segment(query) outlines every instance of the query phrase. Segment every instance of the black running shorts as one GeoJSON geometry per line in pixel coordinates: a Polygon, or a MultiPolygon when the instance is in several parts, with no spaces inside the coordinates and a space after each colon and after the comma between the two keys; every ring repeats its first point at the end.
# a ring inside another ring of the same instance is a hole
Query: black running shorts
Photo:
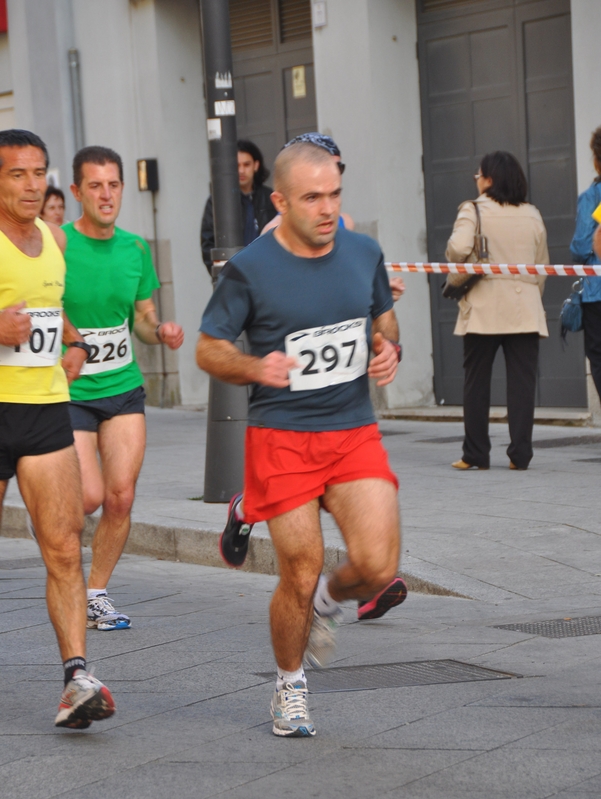
{"type": "Polygon", "coordinates": [[[135,414],[139,413],[144,414],[145,404],[145,391],[141,386],[126,392],[109,397],[93,400],[71,401],[69,405],[69,412],[73,429],[93,432],[97,432],[99,424],[116,416],[135,414]]]}
{"type": "Polygon", "coordinates": [[[71,446],[74,441],[68,410],[68,402],[47,404],[0,403],[0,480],[7,480],[15,475],[18,460],[22,457],[48,454],[71,446]]]}

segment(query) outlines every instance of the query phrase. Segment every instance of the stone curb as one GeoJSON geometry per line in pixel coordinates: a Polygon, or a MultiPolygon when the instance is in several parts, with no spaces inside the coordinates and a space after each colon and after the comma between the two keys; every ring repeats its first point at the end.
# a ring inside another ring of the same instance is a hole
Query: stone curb
{"type": "MultiPolygon", "coordinates": [[[[220,533],[192,528],[164,526],[140,522],[133,522],[124,553],[144,556],[162,560],[176,561],[214,567],[227,568],[219,553],[218,543],[220,533]]],[[[251,538],[248,555],[242,571],[272,575],[278,574],[277,558],[270,539],[257,536],[251,538]]],[[[30,538],[26,526],[26,514],[24,508],[7,504],[3,507],[1,536],[12,538],[30,538]]],[[[409,591],[434,595],[471,598],[452,589],[407,572],[398,572],[407,584],[409,591]]],[[[331,571],[347,554],[342,547],[326,546],[324,554],[324,571],[331,571]]],[[[96,523],[96,519],[86,518],[82,542],[84,546],[90,546],[96,523]]]]}

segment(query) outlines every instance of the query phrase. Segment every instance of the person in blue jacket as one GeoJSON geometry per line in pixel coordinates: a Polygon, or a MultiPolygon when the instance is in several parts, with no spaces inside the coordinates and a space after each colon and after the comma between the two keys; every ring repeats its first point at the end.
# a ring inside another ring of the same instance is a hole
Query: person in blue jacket
{"type": "MultiPolygon", "coordinates": [[[[598,225],[592,215],[595,210],[601,203],[601,125],[593,133],[590,144],[597,176],[589,188],[579,196],[575,232],[570,247],[574,264],[601,265],[601,260],[593,248],[593,238],[598,225]]],[[[585,352],[590,362],[592,376],[598,393],[601,398],[601,276],[584,277],[582,298],[584,339],[585,343],[585,352]]]]}

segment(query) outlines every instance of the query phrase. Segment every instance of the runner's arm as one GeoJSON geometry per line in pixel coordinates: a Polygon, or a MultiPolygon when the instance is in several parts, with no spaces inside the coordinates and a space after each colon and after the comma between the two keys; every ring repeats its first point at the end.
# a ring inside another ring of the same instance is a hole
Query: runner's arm
{"type": "Polygon", "coordinates": [[[63,335],[62,342],[67,348],[62,359],[62,366],[66,374],[69,385],[80,376],[80,371],[88,356],[86,351],[78,347],[70,347],[69,345],[76,341],[85,341],[75,326],[70,321],[64,311],[62,312],[63,321],[63,335]]]}
{"type": "Polygon", "coordinates": [[[63,254],[65,253],[67,244],[66,234],[60,227],[55,224],[50,222],[46,222],[46,223],[55,239],[58,246],[63,254]]]}
{"type": "Polygon", "coordinates": [[[286,388],[290,383],[288,375],[289,370],[297,365],[296,359],[288,357],[283,352],[277,351],[272,352],[263,358],[244,354],[232,343],[224,339],[214,338],[202,332],[197,342],[196,355],[197,365],[212,376],[229,383],[240,385],[245,385],[254,382],[277,388],[286,388]]]}
{"type": "Polygon", "coordinates": [[[375,355],[370,362],[368,370],[368,377],[377,379],[377,386],[383,386],[389,384],[394,380],[398,366],[399,361],[397,349],[392,342],[398,342],[399,334],[398,325],[394,310],[390,309],[372,321],[372,349],[375,355]]]}
{"type": "Polygon", "coordinates": [[[151,298],[135,301],[135,312],[134,331],[139,339],[145,343],[152,345],[160,343],[166,344],[171,349],[178,349],[182,345],[184,338],[184,332],[180,325],[173,322],[160,322],[157,315],[155,306],[151,298]]]}

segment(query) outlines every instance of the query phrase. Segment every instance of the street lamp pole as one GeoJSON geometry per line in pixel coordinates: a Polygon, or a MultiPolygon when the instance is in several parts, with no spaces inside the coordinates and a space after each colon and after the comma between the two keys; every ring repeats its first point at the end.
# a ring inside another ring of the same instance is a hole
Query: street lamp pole
{"type": "MultiPolygon", "coordinates": [[[[237,139],[228,0],[200,0],[208,139],[209,143],[215,241],[215,247],[211,252],[213,263],[212,274],[214,283],[224,265],[243,245],[240,193],[237,165],[237,139]]],[[[243,487],[244,445],[248,403],[248,387],[233,386],[211,377],[210,381],[205,469],[204,501],[218,503],[227,501],[243,487]]],[[[237,346],[244,348],[244,341],[237,341],[237,346]]]]}

